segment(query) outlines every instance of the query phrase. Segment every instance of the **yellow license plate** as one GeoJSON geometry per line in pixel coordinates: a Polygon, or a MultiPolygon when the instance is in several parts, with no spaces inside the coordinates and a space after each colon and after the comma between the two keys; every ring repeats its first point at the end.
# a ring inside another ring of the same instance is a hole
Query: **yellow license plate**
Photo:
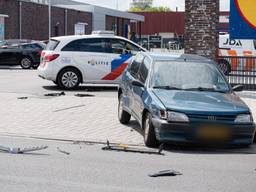
{"type": "Polygon", "coordinates": [[[230,137],[231,136],[230,131],[228,128],[215,126],[208,126],[204,127],[201,127],[199,130],[198,135],[200,139],[207,140],[228,140],[230,137]]]}

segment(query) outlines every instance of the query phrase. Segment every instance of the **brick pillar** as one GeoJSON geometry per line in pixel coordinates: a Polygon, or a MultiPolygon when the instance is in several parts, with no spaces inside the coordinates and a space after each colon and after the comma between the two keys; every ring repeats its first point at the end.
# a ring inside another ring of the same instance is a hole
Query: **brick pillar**
{"type": "Polygon", "coordinates": [[[185,6],[186,11],[185,16],[185,53],[190,54],[198,54],[216,60],[216,56],[218,47],[218,34],[217,29],[219,21],[219,0],[185,0],[186,5],[185,6]]]}

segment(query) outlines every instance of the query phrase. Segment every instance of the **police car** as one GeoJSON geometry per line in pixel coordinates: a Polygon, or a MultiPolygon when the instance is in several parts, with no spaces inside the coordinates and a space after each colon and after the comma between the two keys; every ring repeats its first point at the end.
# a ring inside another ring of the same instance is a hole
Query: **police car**
{"type": "Polygon", "coordinates": [[[46,48],[41,54],[41,60],[38,72],[39,77],[52,81],[60,87],[66,89],[73,89],[78,87],[82,83],[108,83],[112,84],[119,83],[120,76],[135,54],[141,51],[146,51],[145,49],[133,42],[123,37],[115,36],[113,32],[103,31],[95,31],[91,35],[71,36],[66,36],[51,38],[46,48]]]}

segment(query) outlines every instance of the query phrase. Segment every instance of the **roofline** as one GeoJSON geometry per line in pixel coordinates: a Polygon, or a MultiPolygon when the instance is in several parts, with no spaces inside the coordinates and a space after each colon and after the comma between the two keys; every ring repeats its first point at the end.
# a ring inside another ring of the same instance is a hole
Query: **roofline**
{"type": "Polygon", "coordinates": [[[0,17],[8,18],[9,16],[4,14],[0,14],[0,17]]]}
{"type": "MultiPolygon", "coordinates": [[[[110,16],[128,19],[143,22],[145,21],[145,17],[141,15],[113,9],[89,4],[87,3],[79,2],[71,0],[51,0],[51,4],[53,7],[57,7],[62,8],[74,10],[86,12],[92,12],[90,13],[98,12],[102,14],[108,15],[110,16]]],[[[48,0],[39,1],[37,0],[17,0],[19,1],[35,3],[39,4],[48,5],[48,0]]]]}

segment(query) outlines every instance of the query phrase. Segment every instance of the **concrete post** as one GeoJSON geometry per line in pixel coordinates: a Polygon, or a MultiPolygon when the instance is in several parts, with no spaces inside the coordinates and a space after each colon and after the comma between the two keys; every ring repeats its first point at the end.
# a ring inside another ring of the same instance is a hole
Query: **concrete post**
{"type": "Polygon", "coordinates": [[[217,30],[219,21],[219,0],[185,0],[186,5],[185,6],[186,11],[185,16],[185,53],[190,54],[198,54],[216,60],[218,48],[219,35],[217,30]]]}

